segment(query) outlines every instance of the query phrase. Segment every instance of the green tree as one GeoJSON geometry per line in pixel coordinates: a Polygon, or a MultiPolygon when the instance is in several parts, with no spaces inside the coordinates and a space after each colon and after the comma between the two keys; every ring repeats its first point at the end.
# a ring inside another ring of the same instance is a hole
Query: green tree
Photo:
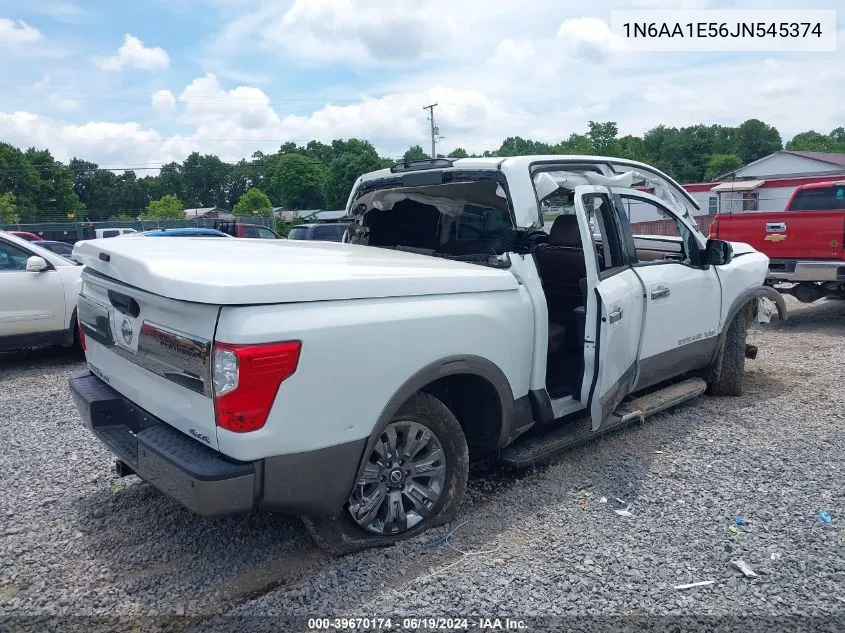
{"type": "Polygon", "coordinates": [[[98,221],[103,220],[119,211],[117,199],[117,177],[112,171],[100,169],[97,164],[77,158],[72,158],[68,166],[72,175],[72,185],[74,191],[86,209],[85,218],[91,221],[98,221]]]}
{"type": "Polygon", "coordinates": [[[787,150],[799,151],[840,152],[845,152],[845,128],[840,127],[835,129],[828,135],[821,134],[812,130],[800,133],[793,137],[786,145],[787,150]]]}
{"type": "Polygon", "coordinates": [[[186,205],[190,208],[218,206],[225,208],[230,201],[227,196],[227,186],[233,166],[224,163],[219,157],[212,155],[201,155],[196,151],[186,158],[181,167],[181,175],[184,183],[183,194],[186,205]]]}
{"type": "Polygon", "coordinates": [[[613,122],[598,123],[590,120],[587,125],[589,129],[586,135],[590,142],[591,150],[593,154],[605,156],[617,156],[619,153],[619,144],[617,140],[618,128],[617,124],[613,122]]]}
{"type": "Polygon", "coordinates": [[[380,158],[374,148],[369,142],[356,139],[350,139],[346,141],[333,141],[332,145],[339,155],[331,161],[327,178],[324,184],[323,191],[325,201],[327,208],[344,208],[352,188],[358,177],[365,173],[382,168],[384,164],[384,160],[380,158]]]}
{"type": "Polygon", "coordinates": [[[642,138],[630,134],[618,139],[618,149],[620,157],[638,161],[647,162],[642,138]]]}
{"type": "Polygon", "coordinates": [[[403,157],[403,161],[415,161],[426,160],[430,158],[429,156],[422,148],[419,144],[411,146],[404,154],[403,157]]]}
{"type": "Polygon", "coordinates": [[[448,158],[457,159],[466,158],[470,157],[468,153],[464,148],[458,147],[453,150],[448,154],[448,158]]]}
{"type": "Polygon", "coordinates": [[[703,179],[706,181],[710,181],[714,180],[720,176],[736,170],[743,166],[742,158],[734,154],[715,154],[709,157],[703,179]]]}
{"type": "Polygon", "coordinates": [[[0,194],[0,223],[13,224],[19,222],[19,217],[16,204],[15,195],[11,192],[0,194]]]}
{"type": "Polygon", "coordinates": [[[154,200],[150,202],[146,212],[140,217],[144,219],[185,219],[182,202],[177,198],[170,194],[162,196],[159,200],[154,200]]]}
{"type": "Polygon", "coordinates": [[[290,153],[279,158],[276,162],[269,177],[268,194],[282,206],[290,210],[321,208],[324,204],[323,195],[323,189],[329,170],[322,162],[306,154],[290,153]]]}
{"type": "Polygon", "coordinates": [[[253,187],[243,194],[234,206],[233,213],[238,216],[246,216],[264,214],[268,213],[272,208],[272,203],[269,197],[257,188],[253,187]]]}
{"type": "Polygon", "coordinates": [[[514,156],[520,156],[536,154],[547,154],[551,153],[550,147],[547,143],[526,139],[518,136],[516,137],[509,137],[505,139],[498,150],[496,150],[495,155],[503,157],[514,156]]]}
{"type": "Polygon", "coordinates": [[[568,138],[551,148],[551,153],[556,154],[579,154],[583,155],[590,154],[592,150],[592,145],[588,137],[578,134],[572,133],[568,138]]]}
{"type": "Polygon", "coordinates": [[[783,148],[781,137],[777,129],[757,119],[749,119],[741,124],[737,130],[737,140],[736,153],[742,160],[744,164],[748,164],[783,148]]]}

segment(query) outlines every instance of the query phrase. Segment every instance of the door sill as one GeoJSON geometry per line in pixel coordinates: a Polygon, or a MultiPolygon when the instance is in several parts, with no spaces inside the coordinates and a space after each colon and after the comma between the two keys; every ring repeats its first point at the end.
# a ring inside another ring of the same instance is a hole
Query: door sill
{"type": "Polygon", "coordinates": [[[556,419],[578,412],[584,408],[581,402],[576,400],[571,395],[550,400],[555,420],[556,419]]]}

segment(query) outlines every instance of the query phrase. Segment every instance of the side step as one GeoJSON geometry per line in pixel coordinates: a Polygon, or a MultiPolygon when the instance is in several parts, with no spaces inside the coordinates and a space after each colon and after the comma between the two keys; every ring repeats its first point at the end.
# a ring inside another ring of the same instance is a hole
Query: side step
{"type": "Polygon", "coordinates": [[[607,433],[640,421],[665,410],[697,397],[706,391],[706,382],[700,378],[692,378],[670,385],[659,390],[622,403],[597,431],[592,431],[590,416],[585,416],[540,434],[528,434],[501,451],[499,459],[503,463],[519,469],[542,462],[564,451],[607,433]]]}

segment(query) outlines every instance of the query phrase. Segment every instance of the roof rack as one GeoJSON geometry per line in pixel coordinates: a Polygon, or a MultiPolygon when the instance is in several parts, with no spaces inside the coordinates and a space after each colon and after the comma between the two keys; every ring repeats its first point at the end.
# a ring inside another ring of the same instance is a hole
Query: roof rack
{"type": "Polygon", "coordinates": [[[390,172],[395,173],[409,171],[413,171],[429,169],[448,168],[453,166],[453,160],[442,158],[436,158],[434,159],[429,159],[410,161],[406,161],[398,162],[390,168],[390,172]]]}

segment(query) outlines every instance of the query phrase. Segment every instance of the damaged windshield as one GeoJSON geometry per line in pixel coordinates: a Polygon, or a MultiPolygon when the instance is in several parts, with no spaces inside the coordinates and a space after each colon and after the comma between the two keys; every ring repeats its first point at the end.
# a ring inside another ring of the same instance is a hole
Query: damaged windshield
{"type": "Polygon", "coordinates": [[[506,193],[500,184],[493,180],[482,179],[412,187],[388,187],[368,191],[355,200],[352,211],[355,221],[350,227],[349,242],[471,261],[483,261],[503,254],[511,248],[515,235],[506,193]]]}

